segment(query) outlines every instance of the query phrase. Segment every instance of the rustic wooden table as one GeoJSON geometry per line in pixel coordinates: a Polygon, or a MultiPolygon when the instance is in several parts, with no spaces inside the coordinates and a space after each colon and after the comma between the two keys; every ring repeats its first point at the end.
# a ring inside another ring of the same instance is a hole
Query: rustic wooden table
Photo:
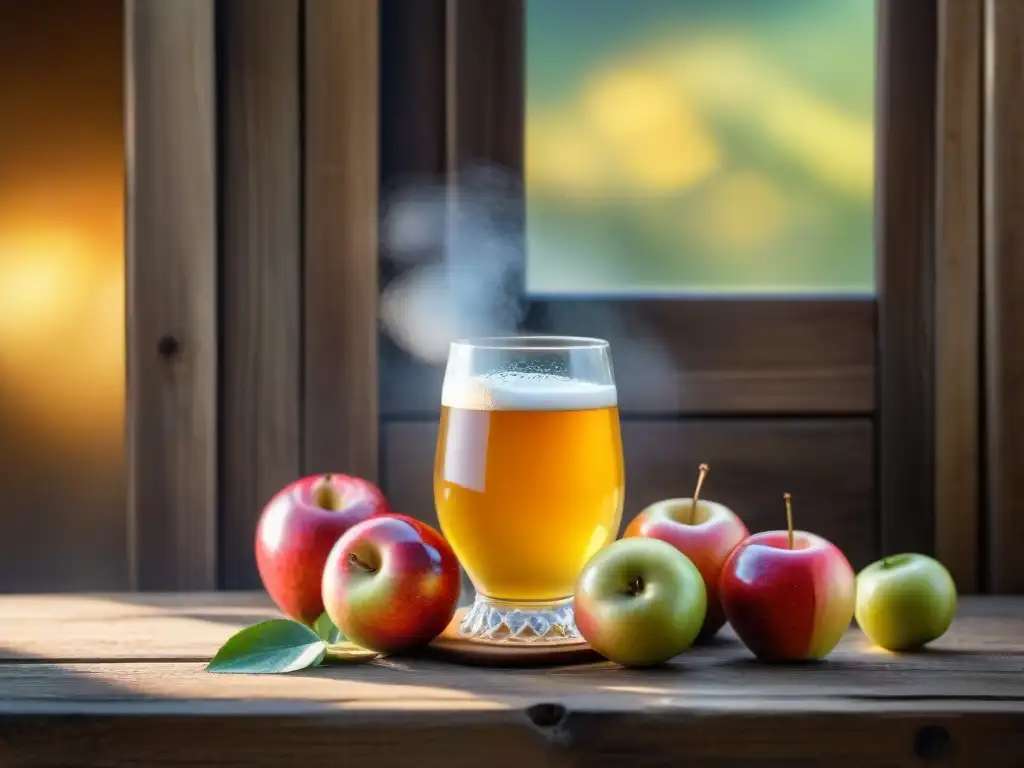
{"type": "Polygon", "coordinates": [[[263,595],[229,593],[180,595],[22,596],[0,598],[0,766],[288,766],[321,765],[381,766],[688,765],[905,765],[1024,766],[1024,598],[965,598],[953,629],[927,653],[895,656],[873,649],[853,630],[825,664],[760,666],[729,633],[712,647],[691,651],[666,668],[644,671],[622,669],[606,663],[538,670],[473,669],[423,659],[385,658],[369,664],[324,668],[280,676],[235,676],[206,674],[203,664],[233,631],[274,614],[263,595]]]}

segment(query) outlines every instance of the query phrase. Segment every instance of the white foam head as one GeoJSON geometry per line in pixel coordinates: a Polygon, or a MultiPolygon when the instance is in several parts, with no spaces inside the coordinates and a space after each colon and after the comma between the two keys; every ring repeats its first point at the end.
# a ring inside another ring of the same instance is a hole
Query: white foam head
{"type": "Polygon", "coordinates": [[[467,377],[461,376],[446,377],[442,391],[442,406],[471,410],[507,410],[530,411],[582,410],[617,406],[617,392],[614,384],[600,384],[553,374],[508,371],[467,377]]]}

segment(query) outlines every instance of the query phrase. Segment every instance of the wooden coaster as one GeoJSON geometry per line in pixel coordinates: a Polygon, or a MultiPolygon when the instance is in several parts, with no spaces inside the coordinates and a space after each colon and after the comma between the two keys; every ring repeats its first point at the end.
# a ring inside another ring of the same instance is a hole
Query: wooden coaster
{"type": "Polygon", "coordinates": [[[491,643],[469,640],[459,636],[458,627],[467,609],[460,608],[445,631],[423,651],[426,656],[464,665],[502,667],[521,667],[581,664],[602,660],[600,656],[584,641],[533,646],[521,643],[491,643]]]}

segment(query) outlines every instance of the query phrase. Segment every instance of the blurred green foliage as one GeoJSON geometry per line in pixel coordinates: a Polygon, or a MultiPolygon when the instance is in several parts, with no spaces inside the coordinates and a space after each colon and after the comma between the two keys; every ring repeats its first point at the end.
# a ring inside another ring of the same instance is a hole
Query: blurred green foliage
{"type": "Polygon", "coordinates": [[[875,31],[874,3],[869,0],[527,0],[526,157],[528,235],[527,289],[538,294],[595,293],[797,294],[874,292],[873,218],[875,31]]]}

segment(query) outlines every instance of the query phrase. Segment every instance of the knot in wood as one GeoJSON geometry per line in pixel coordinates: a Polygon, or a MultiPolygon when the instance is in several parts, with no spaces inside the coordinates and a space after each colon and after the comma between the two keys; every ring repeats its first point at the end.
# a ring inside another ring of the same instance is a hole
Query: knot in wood
{"type": "Polygon", "coordinates": [[[555,703],[538,703],[527,708],[526,713],[533,724],[539,727],[543,727],[548,728],[556,726],[563,721],[567,713],[566,709],[563,705],[555,703]]]}
{"type": "Polygon", "coordinates": [[[166,359],[171,359],[179,354],[181,347],[180,342],[172,335],[164,335],[159,340],[157,344],[157,350],[160,356],[166,359]]]}

